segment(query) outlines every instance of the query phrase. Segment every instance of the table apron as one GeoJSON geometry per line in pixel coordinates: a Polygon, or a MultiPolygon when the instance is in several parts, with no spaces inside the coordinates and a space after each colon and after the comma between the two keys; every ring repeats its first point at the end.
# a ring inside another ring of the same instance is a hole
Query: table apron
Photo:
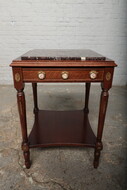
{"type": "Polygon", "coordinates": [[[48,68],[50,69],[42,68],[23,68],[22,70],[23,78],[23,82],[102,82],[104,77],[104,69],[97,68],[81,69],[72,69],[66,68],[58,69],[54,69],[48,68]],[[95,78],[91,78],[91,72],[94,73],[95,73],[96,77],[95,78]],[[42,79],[40,78],[39,77],[40,74],[42,74],[42,79]],[[64,76],[68,78],[63,78],[64,76]]]}

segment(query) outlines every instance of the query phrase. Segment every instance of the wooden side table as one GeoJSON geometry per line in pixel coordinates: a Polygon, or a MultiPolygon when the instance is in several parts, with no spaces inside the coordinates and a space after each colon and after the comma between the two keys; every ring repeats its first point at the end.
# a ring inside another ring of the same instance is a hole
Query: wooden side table
{"type": "Polygon", "coordinates": [[[97,168],[99,164],[100,151],[101,151],[103,147],[102,142],[102,136],[105,118],[106,111],[108,100],[108,92],[112,85],[113,73],[115,65],[116,66],[115,62],[90,50],[32,50],[17,59],[13,60],[11,64],[13,72],[14,86],[17,91],[17,100],[20,119],[22,135],[22,148],[24,156],[26,168],[30,168],[30,148],[39,147],[64,146],[72,146],[91,147],[95,149],[94,156],[94,167],[97,168]],[[39,110],[38,106],[37,95],[37,82],[41,83],[48,82],[80,82],[86,83],[85,105],[83,110],[63,111],[59,111],[39,110]],[[97,82],[101,83],[102,91],[100,101],[100,108],[99,113],[97,135],[94,134],[90,126],[88,115],[89,111],[88,106],[90,87],[91,82],[97,82]],[[34,103],[34,107],[35,121],[32,129],[28,137],[27,132],[26,109],[25,96],[24,91],[25,83],[32,83],[34,103]]]}

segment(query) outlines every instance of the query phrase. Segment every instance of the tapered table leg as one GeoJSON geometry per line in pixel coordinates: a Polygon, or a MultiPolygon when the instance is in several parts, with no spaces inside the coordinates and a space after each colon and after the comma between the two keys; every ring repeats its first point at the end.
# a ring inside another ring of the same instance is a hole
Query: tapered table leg
{"type": "Polygon", "coordinates": [[[101,139],[102,139],[102,136],[104,124],[106,112],[108,100],[108,90],[103,88],[102,86],[102,91],[101,95],[100,104],[99,116],[98,125],[97,137],[95,150],[94,155],[94,167],[97,168],[99,164],[99,161],[100,153],[103,147],[101,139]]]}
{"type": "Polygon", "coordinates": [[[89,96],[91,83],[87,83],[86,81],[86,85],[85,98],[85,104],[84,111],[87,113],[89,113],[88,102],[89,104],[89,96]]]}
{"type": "Polygon", "coordinates": [[[26,114],[26,109],[25,100],[25,96],[23,90],[23,89],[21,90],[17,90],[17,100],[19,113],[21,126],[22,136],[23,141],[22,142],[22,148],[24,156],[25,162],[25,164],[26,168],[30,168],[30,154],[28,140],[27,133],[27,129],[26,114]]]}
{"type": "Polygon", "coordinates": [[[38,105],[37,92],[37,83],[32,83],[33,92],[34,106],[34,113],[38,111],[38,105]]]}

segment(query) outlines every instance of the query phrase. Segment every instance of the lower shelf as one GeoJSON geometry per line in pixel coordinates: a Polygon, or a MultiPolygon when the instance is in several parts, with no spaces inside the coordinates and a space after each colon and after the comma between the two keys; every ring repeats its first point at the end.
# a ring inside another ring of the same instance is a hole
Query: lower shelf
{"type": "Polygon", "coordinates": [[[61,146],[78,146],[95,147],[96,139],[96,138],[90,126],[88,118],[88,114],[84,113],[84,111],[83,110],[69,111],[55,111],[39,110],[39,111],[35,113],[35,120],[32,131],[31,132],[29,136],[29,142],[30,148],[37,147],[61,146]]]}

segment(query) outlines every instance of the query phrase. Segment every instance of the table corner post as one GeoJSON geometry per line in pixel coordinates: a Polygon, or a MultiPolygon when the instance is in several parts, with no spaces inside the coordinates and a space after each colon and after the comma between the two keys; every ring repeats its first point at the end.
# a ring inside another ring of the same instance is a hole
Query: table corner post
{"type": "Polygon", "coordinates": [[[22,72],[22,68],[18,67],[14,68],[13,69],[13,74],[14,82],[14,86],[17,91],[17,101],[19,114],[21,127],[22,137],[22,148],[25,161],[25,165],[27,169],[30,168],[30,155],[28,139],[27,131],[27,127],[26,112],[26,105],[24,89],[25,85],[23,81],[22,72]]]}
{"type": "Polygon", "coordinates": [[[102,91],[101,93],[100,102],[99,115],[98,124],[97,135],[95,148],[94,157],[94,163],[93,161],[94,168],[97,168],[99,164],[99,160],[101,151],[103,149],[102,138],[103,131],[105,119],[107,107],[109,94],[109,90],[112,86],[113,73],[114,69],[114,68],[110,67],[112,68],[105,68],[104,77],[104,79],[102,83],[101,84],[102,91]]]}

